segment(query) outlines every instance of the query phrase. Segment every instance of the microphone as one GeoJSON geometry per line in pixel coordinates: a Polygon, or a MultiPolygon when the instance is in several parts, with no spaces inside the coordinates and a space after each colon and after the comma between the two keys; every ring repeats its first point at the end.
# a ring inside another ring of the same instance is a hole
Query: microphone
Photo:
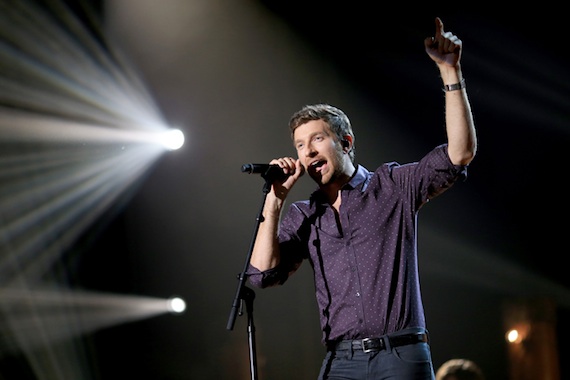
{"type": "Polygon", "coordinates": [[[285,173],[284,173],[282,168],[278,165],[274,164],[264,164],[251,163],[242,165],[241,171],[245,173],[254,174],[260,174],[263,178],[267,179],[276,180],[284,180],[290,175],[285,173]]]}

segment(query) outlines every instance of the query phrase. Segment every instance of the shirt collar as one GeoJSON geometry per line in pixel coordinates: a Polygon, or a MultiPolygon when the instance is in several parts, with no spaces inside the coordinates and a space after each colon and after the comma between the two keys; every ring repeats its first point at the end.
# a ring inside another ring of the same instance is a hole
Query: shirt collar
{"type": "Polygon", "coordinates": [[[352,188],[356,188],[361,184],[366,181],[367,182],[369,178],[369,172],[366,168],[361,165],[357,165],[356,173],[353,176],[350,180],[344,187],[349,186],[352,188]]]}

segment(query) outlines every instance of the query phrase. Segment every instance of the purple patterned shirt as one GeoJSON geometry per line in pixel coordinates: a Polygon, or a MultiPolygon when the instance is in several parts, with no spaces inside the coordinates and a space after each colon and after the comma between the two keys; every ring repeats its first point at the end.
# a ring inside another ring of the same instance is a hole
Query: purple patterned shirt
{"type": "Polygon", "coordinates": [[[379,336],[412,327],[426,327],[419,280],[417,250],[417,213],[421,206],[450,187],[457,179],[466,177],[467,166],[454,166],[448,157],[446,144],[437,147],[417,162],[401,165],[395,162],[383,164],[373,173],[358,165],[356,174],[342,190],[340,211],[338,217],[319,191],[315,191],[309,200],[294,202],[280,221],[279,237],[281,260],[276,268],[262,272],[250,265],[247,275],[251,284],[262,288],[283,284],[306,258],[313,268],[316,295],[324,344],[343,339],[359,339],[379,336]]]}

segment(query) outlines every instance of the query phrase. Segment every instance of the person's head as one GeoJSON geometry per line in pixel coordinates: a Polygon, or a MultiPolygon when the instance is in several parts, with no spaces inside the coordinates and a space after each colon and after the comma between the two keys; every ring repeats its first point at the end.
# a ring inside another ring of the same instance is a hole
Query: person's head
{"type": "Polygon", "coordinates": [[[484,376],[482,371],[475,362],[467,359],[450,359],[440,366],[436,373],[436,380],[484,380],[484,376]]]}
{"type": "Polygon", "coordinates": [[[354,136],[349,119],[340,109],[326,104],[306,105],[291,117],[289,124],[292,139],[300,161],[304,168],[319,185],[326,185],[334,182],[338,179],[351,176],[354,170],[354,136]]]}
{"type": "Polygon", "coordinates": [[[346,137],[350,135],[349,148],[350,148],[348,153],[351,160],[353,163],[355,156],[354,135],[350,121],[346,114],[341,110],[333,106],[326,104],[317,104],[313,105],[306,105],[292,116],[289,122],[289,126],[293,142],[295,139],[294,135],[296,129],[301,125],[314,120],[323,120],[328,126],[337,139],[342,144],[347,144],[342,141],[346,141],[346,137]]]}

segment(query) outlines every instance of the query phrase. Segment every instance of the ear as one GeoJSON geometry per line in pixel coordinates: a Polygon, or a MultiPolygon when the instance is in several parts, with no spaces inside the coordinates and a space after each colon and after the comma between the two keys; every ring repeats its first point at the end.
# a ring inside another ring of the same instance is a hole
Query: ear
{"type": "Polygon", "coordinates": [[[341,142],[341,144],[343,148],[346,152],[350,151],[350,150],[352,146],[352,140],[353,142],[352,136],[346,134],[341,142]]]}

